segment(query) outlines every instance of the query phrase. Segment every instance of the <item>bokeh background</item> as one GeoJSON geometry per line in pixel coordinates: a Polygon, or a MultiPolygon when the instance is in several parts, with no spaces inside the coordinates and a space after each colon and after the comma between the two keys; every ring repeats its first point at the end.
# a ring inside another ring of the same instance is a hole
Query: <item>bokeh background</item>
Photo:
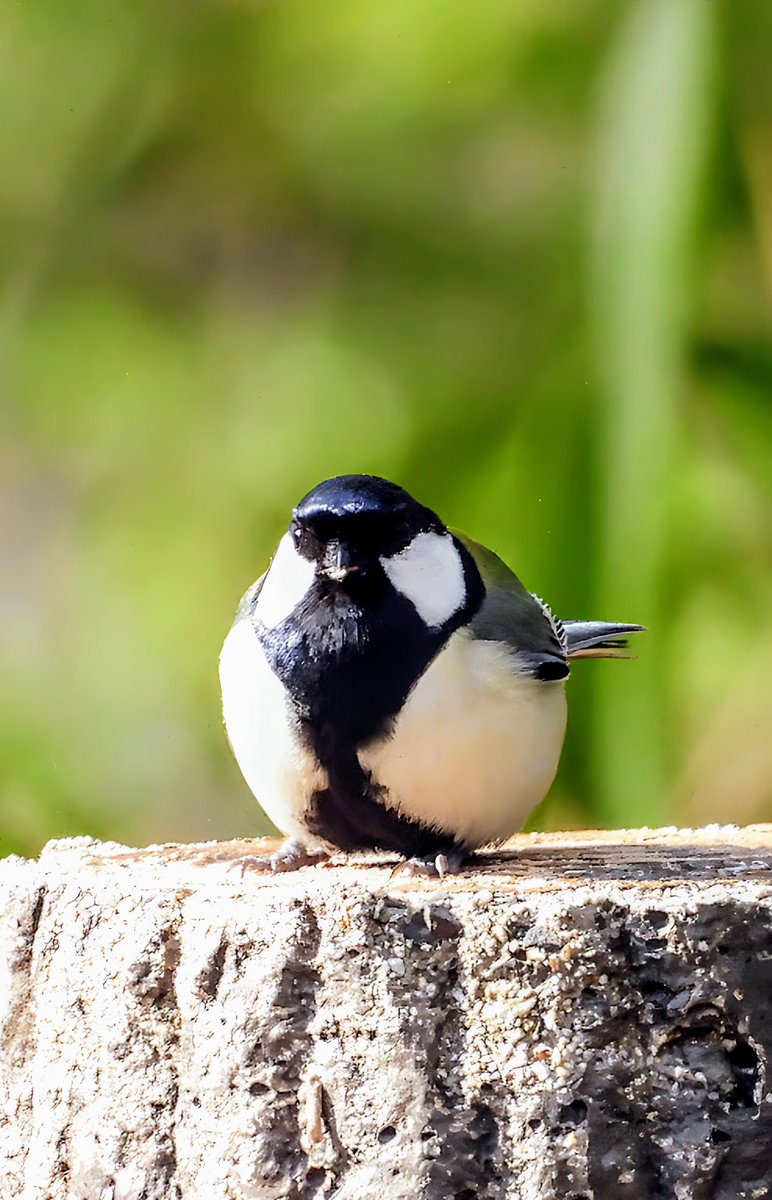
{"type": "Polygon", "coordinates": [[[132,842],[253,834],[266,828],[230,757],[220,724],[215,660],[239,595],[263,567],[295,501],[323,476],[348,470],[387,474],[501,554],[561,615],[640,620],[651,628],[634,663],[579,663],[572,674],[569,734],[560,776],[536,823],[552,827],[772,819],[772,70],[772,6],[700,0],[480,0],[272,0],[38,0],[0,6],[0,774],[0,850],[33,853],[47,837],[81,832],[132,842]]]}

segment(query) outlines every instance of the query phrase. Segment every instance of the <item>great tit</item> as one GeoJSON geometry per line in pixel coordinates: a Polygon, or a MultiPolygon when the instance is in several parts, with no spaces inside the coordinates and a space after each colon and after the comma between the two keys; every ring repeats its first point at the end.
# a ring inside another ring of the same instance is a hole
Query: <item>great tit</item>
{"type": "Polygon", "coordinates": [[[589,621],[560,621],[491,551],[444,525],[439,517],[394,483],[370,475],[345,475],[322,481],[299,502],[269,568],[244,594],[219,658],[224,721],[233,752],[249,787],[286,840],[270,858],[242,860],[243,866],[285,871],[326,858],[335,851],[381,850],[397,854],[415,873],[438,874],[458,870],[478,847],[498,844],[519,829],[530,810],[544,798],[555,776],[566,726],[565,681],[573,658],[619,656],[626,635],[643,629],[640,625],[589,621]]]}

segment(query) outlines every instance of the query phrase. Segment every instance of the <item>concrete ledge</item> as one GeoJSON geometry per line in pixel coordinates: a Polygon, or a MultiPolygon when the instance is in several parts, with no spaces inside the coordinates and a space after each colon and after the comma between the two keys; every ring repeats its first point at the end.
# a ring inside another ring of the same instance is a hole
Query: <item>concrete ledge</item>
{"type": "Polygon", "coordinates": [[[4,1200],[465,1200],[739,1200],[772,1194],[772,826],[524,836],[460,877],[430,881],[391,877],[392,862],[363,860],[268,878],[228,870],[231,860],[256,849],[254,842],[131,849],[77,838],[48,845],[37,863],[10,858],[0,865],[0,1192],[4,1200]]]}

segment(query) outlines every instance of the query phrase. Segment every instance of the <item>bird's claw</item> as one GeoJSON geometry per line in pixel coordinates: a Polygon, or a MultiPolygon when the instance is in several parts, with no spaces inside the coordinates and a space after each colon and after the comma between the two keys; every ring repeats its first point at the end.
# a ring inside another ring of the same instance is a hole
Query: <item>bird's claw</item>
{"type": "Polygon", "coordinates": [[[240,870],[242,878],[248,870],[262,873],[280,873],[293,871],[305,866],[324,862],[330,857],[326,851],[311,851],[301,843],[291,840],[284,843],[271,855],[263,857],[249,855],[244,856],[230,864],[228,870],[240,870]]]}
{"type": "Polygon", "coordinates": [[[270,872],[274,869],[272,865],[272,856],[266,857],[260,857],[252,855],[246,855],[230,863],[227,869],[229,872],[234,871],[239,871],[242,877],[249,871],[261,872],[262,873],[270,872]]]}
{"type": "Polygon", "coordinates": [[[405,860],[396,866],[392,872],[392,877],[399,875],[405,875],[411,878],[421,877],[442,878],[450,874],[456,874],[460,872],[468,857],[468,852],[458,848],[452,848],[445,852],[438,852],[435,856],[415,857],[405,860]]]}

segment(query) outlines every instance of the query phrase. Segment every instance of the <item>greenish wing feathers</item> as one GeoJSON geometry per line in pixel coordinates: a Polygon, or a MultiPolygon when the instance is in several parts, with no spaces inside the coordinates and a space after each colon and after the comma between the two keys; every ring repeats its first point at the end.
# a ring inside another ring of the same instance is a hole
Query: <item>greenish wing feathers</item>
{"type": "Polygon", "coordinates": [[[486,590],[485,600],[467,628],[475,638],[505,643],[518,655],[518,661],[523,671],[545,680],[561,678],[568,674],[565,653],[557,625],[545,605],[528,591],[517,577],[495,553],[456,530],[450,530],[472,556],[482,577],[486,590]]]}

